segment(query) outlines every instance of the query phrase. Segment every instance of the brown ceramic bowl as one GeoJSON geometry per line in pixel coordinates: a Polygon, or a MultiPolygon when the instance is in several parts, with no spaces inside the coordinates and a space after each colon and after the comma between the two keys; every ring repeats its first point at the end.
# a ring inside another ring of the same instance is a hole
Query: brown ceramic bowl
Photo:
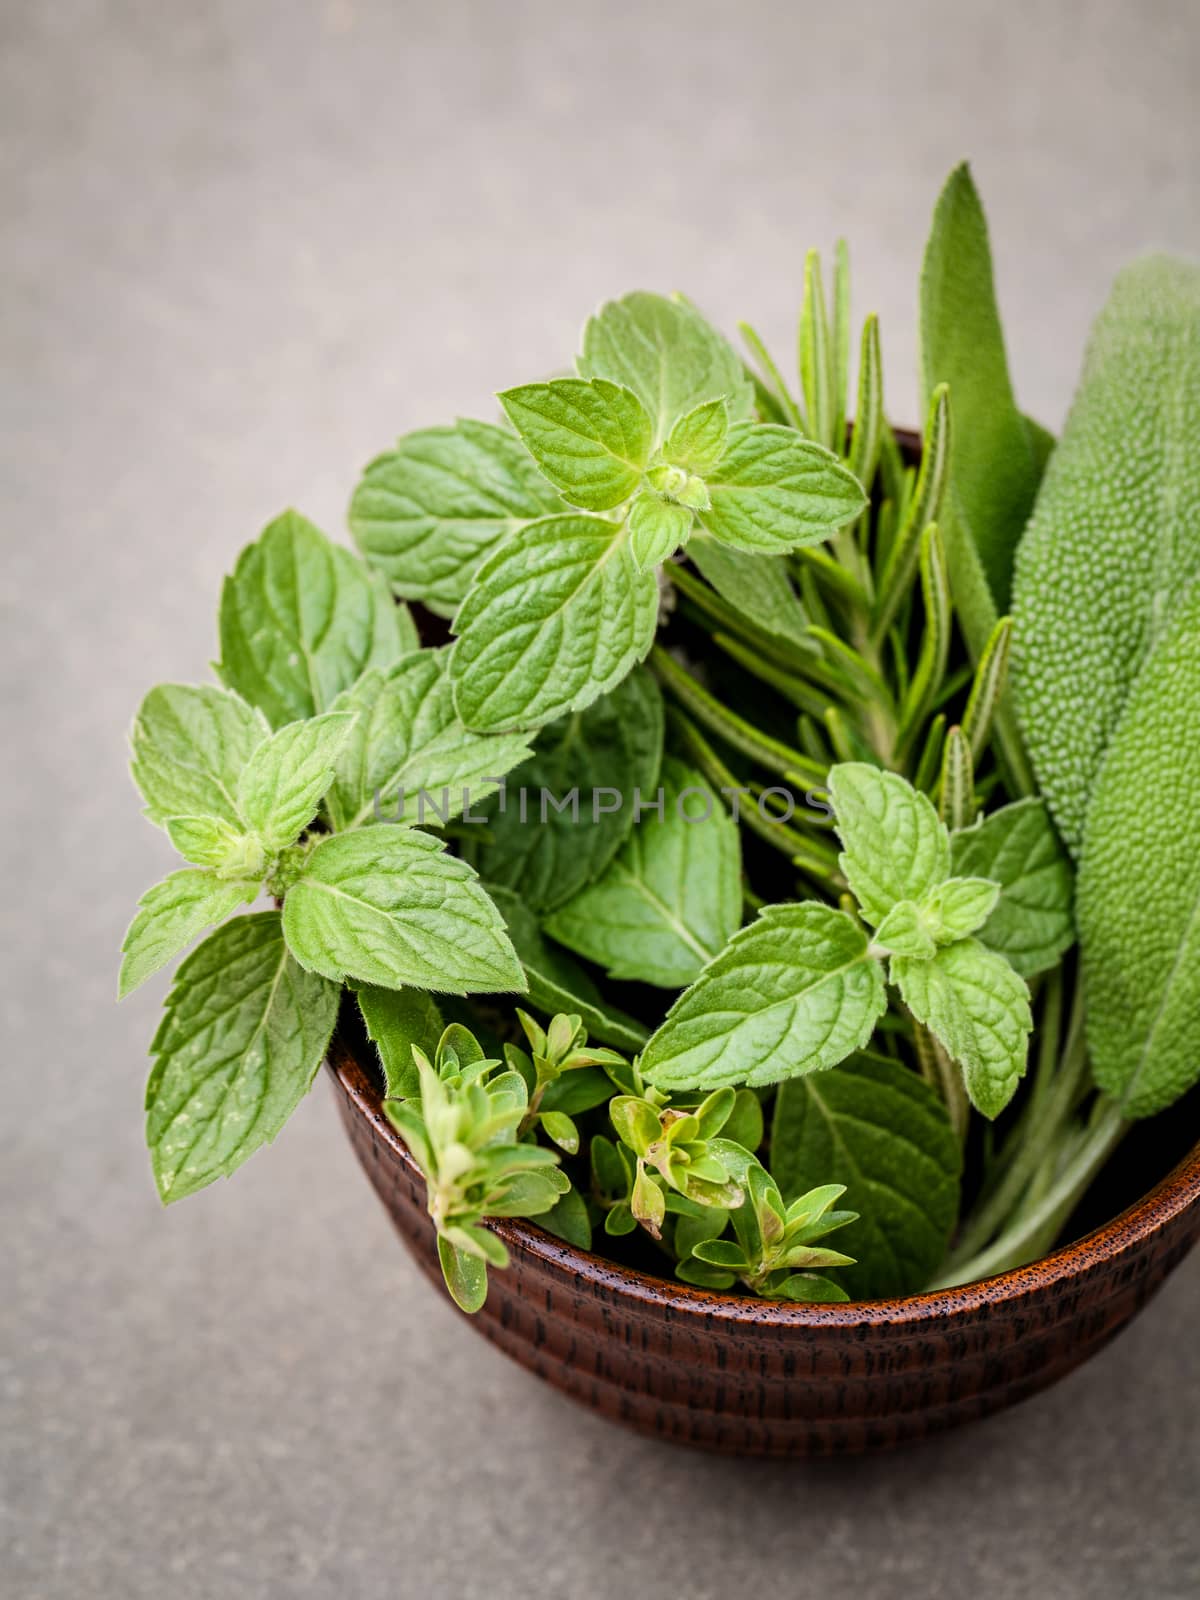
{"type": "MultiPolygon", "coordinates": [[[[642,1432],[731,1454],[797,1456],[861,1452],[912,1441],[1010,1405],[1051,1384],[1099,1350],[1139,1311],[1200,1236],[1200,1151],[1199,1144],[1151,1192],[1106,1224],[1033,1265],[967,1286],[903,1299],[821,1307],[785,1304],[704,1291],[640,1273],[564,1243],[528,1221],[492,1223],[512,1255],[509,1270],[491,1273],[488,1300],[471,1325],[518,1362],[591,1409],[642,1432]]],[[[420,1173],[384,1113],[374,1064],[343,1029],[334,1037],[329,1056],[343,1120],[365,1170],[412,1254],[433,1281],[442,1282],[420,1173]]]]}

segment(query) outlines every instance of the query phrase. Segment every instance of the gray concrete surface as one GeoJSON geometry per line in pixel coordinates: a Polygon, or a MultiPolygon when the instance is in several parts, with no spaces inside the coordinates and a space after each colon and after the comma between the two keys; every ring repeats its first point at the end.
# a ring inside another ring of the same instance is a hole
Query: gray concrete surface
{"type": "Polygon", "coordinates": [[[592,303],[626,287],[682,287],[727,324],[749,315],[788,353],[803,249],[849,234],[860,308],[882,312],[893,416],[913,416],[915,268],[935,189],[956,158],[972,156],[990,213],[1021,400],[1051,425],[1062,420],[1087,326],[1118,263],[1152,244],[1200,255],[1199,17],[1192,4],[821,5],[243,4],[5,4],[0,11],[0,205],[5,759],[3,1237],[2,1593],[16,1597],[489,1596],[817,1594],[1173,1599],[1197,1592],[1200,1260],[1187,1265],[1125,1339],[1056,1391],[988,1424],[899,1458],[807,1468],[716,1462],[630,1438],[576,1410],[494,1354],[415,1276],[353,1162],[323,1082],[276,1146],[221,1188],[161,1213],[146,1169],[139,1116],[146,1044],[164,984],[115,1009],[116,946],[136,897],[169,859],[127,786],[121,735],[145,686],[204,674],[218,582],[242,544],[288,502],[337,531],[357,468],[398,430],[487,408],[490,390],[562,363],[592,303]]]}

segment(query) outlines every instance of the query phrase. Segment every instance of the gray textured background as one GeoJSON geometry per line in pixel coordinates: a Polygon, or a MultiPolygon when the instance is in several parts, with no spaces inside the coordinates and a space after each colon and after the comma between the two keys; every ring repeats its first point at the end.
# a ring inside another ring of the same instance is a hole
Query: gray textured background
{"type": "Polygon", "coordinates": [[[913,418],[915,272],[939,181],[962,154],[973,158],[992,224],[1014,368],[1023,405],[1056,426],[1071,392],[1086,327],[1120,262],[1152,244],[1200,255],[1200,19],[1193,4],[539,6],[518,4],[3,4],[0,69],[5,663],[4,1039],[9,1071],[1,1132],[4,1523],[0,1591],[17,1596],[591,1596],[729,1596],[748,1584],[814,1596],[836,1581],[858,1596],[1184,1596],[1197,1590],[1200,1261],[1189,1263],[1121,1342],[1054,1392],[988,1424],[896,1459],[795,1468],[713,1461],[627,1437],[557,1398],[484,1345],[414,1274],[353,1162],[323,1081],[280,1140],[230,1183],[162,1214],[146,1168],[139,1117],[145,1046],[165,982],[114,1008],[116,947],[137,895],[169,862],[127,785],[121,736],[140,693],[159,678],[198,679],[213,649],[217,584],[242,544],[288,502],[337,531],[357,469],[398,430],[488,408],[491,390],[561,364],[593,303],[630,287],[683,288],[727,325],[746,315],[789,352],[804,247],[851,237],[859,309],[882,312],[892,415],[913,418]]]}

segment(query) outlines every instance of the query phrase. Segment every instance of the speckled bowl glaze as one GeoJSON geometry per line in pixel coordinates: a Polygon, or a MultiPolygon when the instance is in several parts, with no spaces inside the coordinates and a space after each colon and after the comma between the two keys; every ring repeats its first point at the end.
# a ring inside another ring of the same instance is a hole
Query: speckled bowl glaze
{"type": "MultiPolygon", "coordinates": [[[[469,1324],[523,1366],[591,1409],[644,1433],[729,1454],[807,1457],[862,1452],[914,1441],[1013,1404],[1061,1378],[1103,1346],[1140,1310],[1200,1236],[1200,1148],[1199,1144],[1162,1182],[1114,1220],[1033,1265],[960,1288],[903,1299],[824,1307],[785,1304],[699,1290],[634,1271],[563,1243],[529,1221],[492,1224],[512,1253],[509,1270],[491,1273],[488,1300],[469,1324]]],[[[337,1033],[328,1056],[343,1120],[361,1163],[412,1254],[432,1281],[442,1283],[420,1173],[383,1112],[374,1065],[346,1033],[337,1033]]]]}

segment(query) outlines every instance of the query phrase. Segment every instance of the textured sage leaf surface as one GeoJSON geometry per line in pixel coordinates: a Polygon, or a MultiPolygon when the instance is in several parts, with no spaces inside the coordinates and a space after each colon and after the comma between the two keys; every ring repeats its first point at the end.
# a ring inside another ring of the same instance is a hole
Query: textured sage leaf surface
{"type": "Polygon", "coordinates": [[[860,1218],[839,1232],[838,1245],[855,1260],[837,1276],[854,1299],[887,1298],[920,1292],[941,1264],[957,1219],[962,1161],[961,1149],[943,1102],[914,1072],[887,1058],[864,1054],[830,1070],[782,1084],[778,1092],[771,1143],[771,1171],[788,1203],[817,1185],[829,1182],[844,1185],[860,1218]]]}
{"type": "Polygon", "coordinates": [[[536,726],[587,705],[615,687],[650,650],[658,619],[658,587],[653,573],[636,571],[626,527],[594,517],[565,515],[535,523],[507,541],[480,569],[454,623],[459,636],[450,659],[456,706],[465,725],[485,732],[536,726]]]}
{"type": "Polygon", "coordinates": [[[711,505],[700,513],[701,523],[714,537],[737,549],[775,555],[824,540],[860,514],[867,502],[861,486],[835,455],[780,424],[742,424],[731,427],[723,457],[706,480],[711,505]]]}
{"type": "Polygon", "coordinates": [[[693,985],[679,997],[646,1048],[641,1065],[647,1080],[664,1089],[711,1089],[727,1084],[761,1086],[831,1066],[865,1045],[887,1002],[879,964],[868,955],[866,934],[849,916],[815,902],[766,906],[755,922],[739,931],[693,985]]]}
{"type": "Polygon", "coordinates": [[[966,164],[953,171],[938,201],[922,267],[920,295],[922,372],[925,407],[938,384],[949,385],[952,435],[947,494],[938,521],[948,549],[967,541],[979,556],[995,606],[1003,613],[1010,599],[1014,553],[1034,503],[1040,471],[1028,428],[1014,400],[995,292],[987,227],[980,199],[966,164]]]}
{"type": "Polygon", "coordinates": [[[702,575],[722,599],[764,631],[776,637],[808,645],[808,619],[792,585],[785,557],[732,549],[710,538],[697,536],[689,544],[687,553],[702,575]]]}
{"type": "Polygon", "coordinates": [[[270,851],[278,851],[292,842],[313,818],[320,801],[333,781],[335,764],[353,724],[353,716],[343,712],[330,712],[306,721],[287,724],[259,746],[244,769],[238,788],[238,806],[246,822],[258,832],[270,851]]]}
{"type": "Polygon", "coordinates": [[[733,421],[750,417],[753,406],[753,389],[733,348],[686,300],[637,291],[603,306],[587,323],[577,368],[582,378],[603,378],[626,387],[636,394],[652,419],[654,443],[662,444],[676,422],[706,401],[725,399],[733,421]]]}
{"type": "Polygon", "coordinates": [[[877,925],[900,900],[917,901],[950,874],[950,837],[928,798],[899,776],[864,763],[843,763],[830,770],[830,793],[835,809],[839,836],[843,845],[840,866],[868,921],[877,925]]]}
{"type": "Polygon", "coordinates": [[[565,379],[509,389],[498,396],[509,418],[541,471],[572,505],[602,512],[622,504],[638,486],[651,453],[652,421],[633,391],[605,380],[565,379]]]}
{"type": "Polygon", "coordinates": [[[662,761],[663,816],[647,811],[633,828],[614,860],[599,878],[558,909],[546,922],[546,932],[569,948],[604,967],[613,979],[633,979],[669,988],[682,988],[694,980],[708,961],[719,952],[740,925],[742,905],[740,844],[737,825],[701,774],[668,755],[662,761]]]}
{"type": "Polygon", "coordinates": [[[123,998],[187,947],[204,929],[224,920],[240,905],[256,897],[258,885],[225,881],[204,870],[180,869],[147,891],[140,899],[138,909],[123,942],[118,998],[123,998]]]}
{"type": "Polygon", "coordinates": [[[303,876],[289,889],[284,902],[284,932],[292,952],[305,968],[335,979],[353,978],[385,987],[410,986],[453,994],[524,990],[524,978],[499,914],[469,865],[445,852],[443,841],[419,830],[399,827],[378,827],[330,836],[319,843],[308,856],[303,876]]]}
{"type": "Polygon", "coordinates": [[[1026,978],[1053,967],[1074,941],[1073,874],[1042,799],[1031,797],[1000,808],[967,829],[955,832],[950,839],[954,872],[989,879],[1000,884],[1001,897],[978,937],[990,948],[1006,956],[1015,969],[1026,978]]]}
{"type": "Polygon", "coordinates": [[[464,418],[453,425],[410,432],[370,464],[354,493],[349,514],[350,529],[366,560],[386,576],[396,594],[408,599],[418,599],[437,612],[450,616],[464,597],[477,565],[507,536],[530,522],[565,509],[558,495],[538,471],[518,439],[505,428],[464,418]]]}
{"type": "Polygon", "coordinates": [[[289,954],[281,933],[279,913],[271,911],[235,919],[213,932],[179,968],[151,1052],[154,1062],[146,1093],[146,1130],[156,1184],[164,1201],[176,1200],[237,1169],[258,1147],[274,1138],[309,1088],[324,1055],[337,1016],[338,988],[321,977],[304,971],[289,954]]]}
{"type": "Polygon", "coordinates": [[[223,681],[263,711],[274,727],[327,711],[335,697],[369,667],[389,665],[419,643],[411,616],[394,602],[381,575],[370,572],[353,553],[333,544],[299,513],[289,510],[269,525],[257,542],[245,548],[222,590],[219,624],[221,655],[218,671],[223,681]]]}
{"type": "Polygon", "coordinates": [[[218,687],[165,684],[151,689],[141,704],[131,731],[132,775],[146,803],[146,815],[161,826],[171,816],[208,815],[241,827],[236,796],[240,773],[253,752],[270,731],[261,714],[233,692],[218,687]]]}
{"type": "Polygon", "coordinates": [[[334,827],[340,830],[363,826],[377,817],[396,821],[403,803],[403,819],[433,826],[458,816],[470,805],[474,809],[496,790],[503,777],[528,757],[532,747],[525,733],[483,734],[466,729],[457,714],[448,670],[449,650],[412,651],[387,672],[370,671],[334,702],[334,710],[355,713],[356,720],[338,758],[335,781],[325,801],[334,827]]]}
{"type": "Polygon", "coordinates": [[[1173,620],[1150,653],[1113,734],[1088,812],[1078,882],[1078,916],[1090,1057],[1097,1082],[1133,1116],[1146,1116],[1172,1103],[1200,1077],[1200,849],[1197,844],[1196,810],[1200,787],[1200,740],[1197,736],[1197,708],[1200,704],[1200,582],[1198,578],[1178,603],[1173,620]]]}
{"type": "Polygon", "coordinates": [[[931,960],[892,957],[890,973],[911,1013],[933,1033],[962,1068],[971,1103],[987,1118],[994,1120],[1010,1101],[1025,1070],[1028,1038],[1032,1025],[1027,986],[1005,959],[975,939],[969,938],[941,947],[931,960]]]}
{"type": "Polygon", "coordinates": [[[1018,552],[1015,591],[1014,673],[1018,710],[1040,785],[1068,848],[1078,858],[1089,799],[1107,743],[1130,689],[1200,563],[1200,475],[1196,470],[1196,441],[1200,436],[1200,268],[1160,257],[1141,261],[1120,274],[1093,331],[1077,395],[1018,552]]]}
{"type": "Polygon", "coordinates": [[[415,1044],[430,1061],[434,1060],[443,1025],[438,1007],[431,995],[416,989],[387,989],[372,985],[361,985],[356,994],[367,1033],[378,1053],[388,1096],[405,1097],[420,1095],[419,1075],[411,1051],[415,1044]]]}

